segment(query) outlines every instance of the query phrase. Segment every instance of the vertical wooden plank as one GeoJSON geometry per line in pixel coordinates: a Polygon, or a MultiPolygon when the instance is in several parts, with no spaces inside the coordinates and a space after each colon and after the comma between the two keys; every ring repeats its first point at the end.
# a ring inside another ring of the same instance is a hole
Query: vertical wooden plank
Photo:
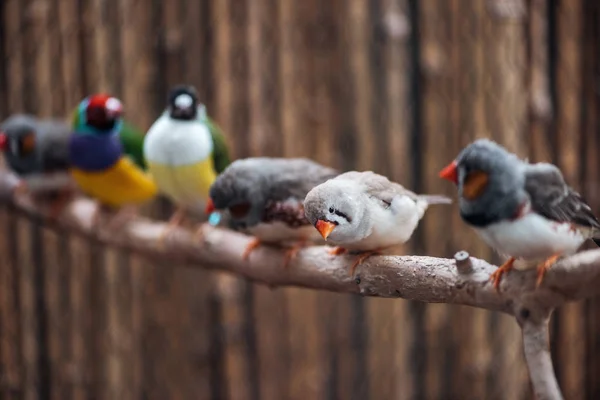
{"type": "Polygon", "coordinates": [[[19,287],[21,310],[22,353],[23,365],[23,399],[37,399],[40,393],[40,388],[41,378],[38,366],[40,351],[37,332],[39,328],[38,323],[39,322],[36,310],[36,278],[34,262],[32,258],[33,250],[31,247],[31,227],[30,222],[26,219],[21,217],[17,221],[17,228],[16,233],[17,237],[18,261],[21,272],[20,277],[19,287]]]}
{"type": "Polygon", "coordinates": [[[70,263],[73,267],[71,272],[69,285],[70,289],[70,306],[72,322],[70,336],[71,336],[70,363],[67,373],[68,379],[73,383],[72,394],[72,400],[85,400],[91,392],[91,385],[92,376],[91,365],[92,361],[88,349],[87,341],[91,331],[88,320],[90,305],[88,294],[88,285],[91,277],[89,261],[89,248],[84,240],[78,237],[72,237],[69,244],[69,252],[71,256],[70,263]]]}
{"type": "Polygon", "coordinates": [[[120,96],[122,82],[119,68],[121,64],[120,39],[119,8],[116,1],[112,0],[90,0],[90,14],[93,15],[93,25],[90,27],[93,31],[90,43],[95,54],[97,77],[97,90],[117,96],[120,96]]]}
{"type": "MultiPolygon", "coordinates": [[[[560,1],[556,9],[557,27],[556,105],[556,125],[558,164],[567,182],[580,190],[582,185],[578,182],[580,176],[581,108],[581,91],[584,81],[581,75],[582,67],[581,63],[582,15],[582,1],[560,1]]],[[[584,324],[585,317],[582,303],[570,303],[560,309],[560,324],[556,346],[559,362],[563,367],[559,369],[559,381],[565,398],[574,399],[587,398],[584,388],[584,356],[586,352],[584,324]],[[569,342],[569,352],[564,348],[569,342]]]]}
{"type": "Polygon", "coordinates": [[[80,27],[79,36],[79,45],[81,61],[81,81],[83,97],[97,92],[101,90],[101,77],[99,65],[100,60],[97,58],[98,54],[96,50],[96,34],[99,23],[97,16],[94,11],[94,5],[92,1],[78,1],[76,6],[78,13],[78,23],[80,27]]]}
{"type": "Polygon", "coordinates": [[[80,42],[83,35],[83,28],[79,23],[79,12],[77,0],[57,0],[57,10],[58,16],[56,25],[58,25],[60,33],[61,52],[60,57],[62,61],[62,69],[60,73],[62,79],[64,94],[62,114],[68,118],[76,105],[84,96],[83,76],[81,62],[82,56],[80,42]]]}
{"type": "Polygon", "coordinates": [[[8,82],[7,103],[12,113],[24,111],[24,84],[22,55],[23,49],[23,39],[20,26],[21,18],[21,0],[10,0],[3,3],[4,11],[4,22],[6,33],[5,41],[6,51],[7,73],[10,78],[8,82]]]}
{"type": "Polygon", "coordinates": [[[1,342],[0,347],[1,369],[3,376],[2,383],[2,398],[11,399],[19,399],[24,397],[25,384],[21,350],[22,346],[22,340],[20,318],[21,311],[20,302],[20,270],[18,262],[15,236],[16,220],[14,209],[3,206],[0,212],[0,223],[3,233],[0,243],[1,247],[0,256],[1,267],[0,272],[1,285],[2,289],[0,294],[1,298],[1,342]]]}

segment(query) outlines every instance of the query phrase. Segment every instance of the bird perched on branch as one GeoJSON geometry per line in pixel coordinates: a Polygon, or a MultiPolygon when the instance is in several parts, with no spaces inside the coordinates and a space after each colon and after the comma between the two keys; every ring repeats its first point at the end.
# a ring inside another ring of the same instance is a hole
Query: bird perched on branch
{"type": "Polygon", "coordinates": [[[225,139],[217,125],[208,118],[204,105],[198,103],[197,92],[193,86],[177,85],[170,90],[167,108],[146,133],[144,144],[144,154],[149,166],[149,170],[159,189],[176,204],[177,210],[172,216],[163,237],[174,227],[180,224],[187,212],[199,214],[203,213],[209,196],[209,188],[215,180],[218,173],[222,172],[229,163],[228,151],[225,139]]]}
{"type": "Polygon", "coordinates": [[[210,189],[210,199],[205,213],[209,214],[216,210],[227,210],[230,228],[253,235],[255,238],[244,251],[243,258],[247,259],[252,251],[262,243],[292,247],[286,253],[286,266],[300,248],[311,242],[323,242],[304,214],[303,202],[307,193],[315,186],[337,175],[338,171],[304,158],[277,158],[259,157],[244,159],[235,161],[219,176],[210,189]]]}
{"type": "Polygon", "coordinates": [[[440,176],[456,184],[458,188],[460,215],[465,222],[473,227],[489,246],[509,258],[491,277],[494,287],[498,289],[503,274],[513,268],[520,269],[532,268],[537,264],[537,287],[541,284],[546,270],[552,266],[560,256],[575,252],[590,237],[600,246],[600,223],[579,193],[566,184],[560,171],[556,166],[546,163],[531,164],[520,159],[495,142],[485,139],[479,139],[469,145],[461,151],[457,158],[440,172],[440,176]],[[518,259],[524,259],[524,263],[514,263],[518,259]]]}
{"type": "Polygon", "coordinates": [[[72,194],[72,180],[69,174],[68,144],[71,131],[69,127],[65,122],[55,119],[39,119],[29,114],[15,114],[6,119],[0,127],[0,148],[10,169],[19,176],[21,180],[16,190],[30,193],[38,198],[42,197],[52,199],[52,206],[50,212],[51,217],[56,217],[72,194]]]}
{"type": "Polygon", "coordinates": [[[404,243],[409,239],[429,206],[433,204],[448,204],[452,201],[445,196],[431,195],[418,195],[406,189],[401,185],[371,171],[359,172],[351,170],[313,188],[307,195],[304,203],[306,216],[325,240],[338,246],[330,252],[336,255],[348,252],[359,254],[349,273],[354,276],[355,269],[369,256],[387,252],[404,243]]]}
{"type": "MultiPolygon", "coordinates": [[[[115,131],[121,143],[123,153],[129,157],[137,166],[145,170],[147,167],[143,153],[144,133],[126,120],[121,119],[121,122],[115,127],[115,131]]],[[[89,131],[90,127],[82,117],[82,114],[80,108],[82,104],[81,102],[73,111],[71,119],[72,131],[79,132],[89,131]]],[[[88,97],[91,98],[95,96],[93,95],[88,97]]]]}
{"type": "MultiPolygon", "coordinates": [[[[71,173],[75,181],[84,193],[94,198],[104,207],[131,211],[131,206],[136,206],[153,198],[157,192],[157,187],[150,177],[124,153],[122,144],[118,135],[122,121],[121,117],[123,110],[120,100],[105,94],[97,94],[84,99],[78,107],[79,119],[81,128],[75,131],[69,141],[69,156],[71,164],[71,173]]],[[[98,214],[94,218],[95,224],[98,214]]]]}

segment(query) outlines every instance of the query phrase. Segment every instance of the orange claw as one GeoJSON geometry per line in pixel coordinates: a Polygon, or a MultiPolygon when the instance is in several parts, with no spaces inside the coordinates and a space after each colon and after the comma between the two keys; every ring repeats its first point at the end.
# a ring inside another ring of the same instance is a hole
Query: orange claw
{"type": "Polygon", "coordinates": [[[306,242],[304,241],[300,241],[293,246],[285,252],[285,257],[284,268],[287,268],[292,259],[297,256],[297,254],[300,250],[306,246],[306,242]]]}
{"type": "Polygon", "coordinates": [[[242,260],[246,261],[248,260],[251,252],[261,245],[261,241],[259,239],[255,238],[246,246],[246,247],[242,256],[242,260]]]}
{"type": "Polygon", "coordinates": [[[347,253],[347,249],[337,246],[331,249],[327,250],[330,255],[341,255],[347,253]]]}
{"type": "Polygon", "coordinates": [[[358,255],[358,257],[351,267],[350,272],[350,276],[354,276],[357,266],[363,263],[368,257],[379,254],[378,251],[368,251],[358,255]]]}
{"type": "Polygon", "coordinates": [[[537,270],[536,289],[540,286],[542,282],[546,272],[558,259],[560,256],[559,254],[555,254],[547,259],[545,261],[538,265],[537,270]]]}
{"type": "Polygon", "coordinates": [[[499,287],[503,274],[506,273],[511,270],[516,259],[514,257],[510,257],[507,261],[498,268],[495,272],[491,274],[490,279],[491,280],[493,281],[493,285],[497,292],[498,290],[499,292],[499,287]]]}

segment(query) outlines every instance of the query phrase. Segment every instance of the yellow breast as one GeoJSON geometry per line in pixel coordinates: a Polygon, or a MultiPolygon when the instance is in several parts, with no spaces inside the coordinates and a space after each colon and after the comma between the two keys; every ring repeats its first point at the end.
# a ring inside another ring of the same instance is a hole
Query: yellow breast
{"type": "Polygon", "coordinates": [[[160,191],[169,197],[176,203],[182,206],[193,207],[205,202],[208,199],[210,187],[216,178],[212,158],[210,157],[202,161],[194,164],[180,165],[175,166],[148,161],[148,167],[150,172],[160,191]]]}
{"type": "Polygon", "coordinates": [[[150,176],[145,173],[126,157],[122,157],[114,166],[104,171],[92,172],[85,171],[75,168],[71,168],[71,173],[75,181],[83,192],[92,197],[109,206],[116,207],[127,205],[134,205],[143,203],[153,198],[157,192],[157,188],[150,176]]]}

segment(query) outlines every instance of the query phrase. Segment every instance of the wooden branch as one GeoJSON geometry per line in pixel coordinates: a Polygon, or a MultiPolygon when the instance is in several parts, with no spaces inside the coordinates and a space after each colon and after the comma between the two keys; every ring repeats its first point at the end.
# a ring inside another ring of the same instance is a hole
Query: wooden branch
{"type": "Polygon", "coordinates": [[[535,291],[536,271],[515,271],[505,275],[499,292],[495,291],[489,281],[490,275],[497,267],[460,251],[451,259],[417,256],[372,256],[359,266],[354,277],[349,276],[349,268],[353,261],[353,256],[331,256],[324,246],[308,247],[300,251],[287,268],[284,268],[284,252],[274,247],[262,246],[255,250],[248,261],[242,260],[242,253],[250,241],[250,237],[224,229],[203,226],[201,239],[188,230],[177,228],[160,244],[160,238],[167,224],[139,217],[132,218],[116,231],[108,231],[109,222],[101,222],[96,229],[92,228],[93,215],[99,209],[94,201],[81,197],[73,199],[56,220],[48,220],[47,204],[35,204],[31,196],[13,193],[18,181],[12,174],[2,171],[0,175],[0,199],[13,205],[15,209],[31,218],[44,219],[49,226],[74,233],[118,247],[129,249],[154,260],[160,259],[208,269],[227,271],[270,286],[295,286],[381,297],[401,298],[423,302],[467,305],[507,313],[516,317],[523,330],[525,352],[535,390],[540,398],[561,399],[552,369],[546,342],[548,317],[553,310],[566,302],[596,296],[600,290],[600,250],[582,252],[560,261],[548,271],[541,287],[535,291]]]}

